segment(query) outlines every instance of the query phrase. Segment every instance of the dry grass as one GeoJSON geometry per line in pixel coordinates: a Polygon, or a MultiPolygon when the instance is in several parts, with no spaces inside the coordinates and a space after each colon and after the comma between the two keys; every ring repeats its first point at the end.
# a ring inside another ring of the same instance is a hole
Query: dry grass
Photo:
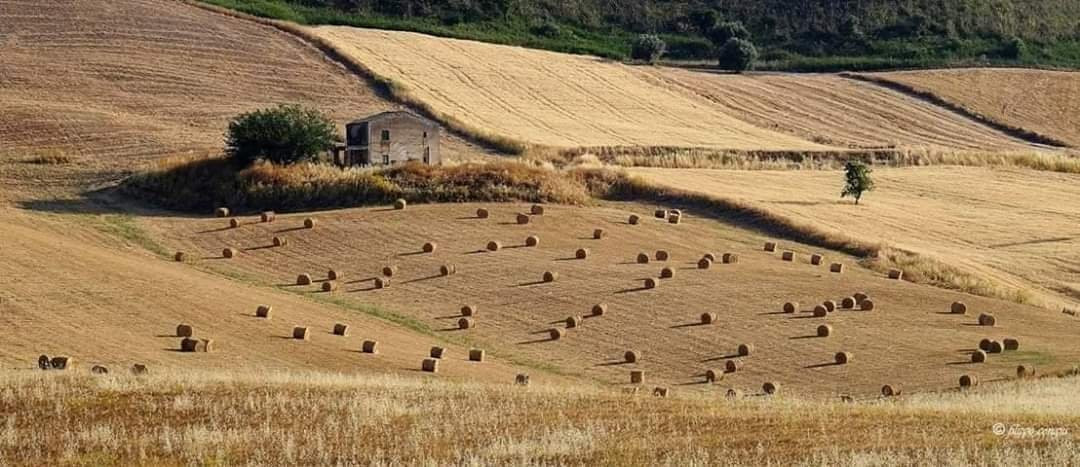
{"type": "MultiPolygon", "coordinates": [[[[10,465],[81,464],[108,465],[262,464],[388,464],[433,465],[463,464],[720,465],[774,464],[793,465],[971,465],[1068,465],[1080,462],[1080,420],[1072,409],[1080,400],[1076,378],[990,385],[971,391],[892,398],[889,403],[845,403],[804,400],[783,392],[769,398],[722,399],[721,390],[704,397],[677,392],[664,400],[587,387],[488,385],[385,376],[266,372],[161,372],[137,378],[122,374],[102,376],[34,372],[4,373],[0,410],[12,414],[0,428],[0,456],[10,465]],[[1047,428],[1042,436],[994,436],[990,430],[995,423],[1032,429],[1047,428]],[[295,417],[297,413],[321,414],[317,417],[295,417]]],[[[743,391],[759,394],[757,387],[743,391]]]]}
{"type": "Polygon", "coordinates": [[[1069,246],[1080,240],[1073,226],[1080,211],[1071,200],[1080,198],[1076,175],[1005,169],[938,167],[928,168],[878,169],[874,174],[878,186],[859,207],[838,198],[842,177],[839,172],[718,171],[635,169],[630,172],[645,177],[648,181],[704,194],[722,193],[727,202],[794,225],[813,226],[814,232],[792,231],[794,237],[839,250],[847,243],[858,247],[867,265],[883,273],[891,269],[902,269],[906,280],[937,285],[981,295],[1044,305],[1057,309],[1080,300],[1080,276],[1070,264],[1080,260],[1069,246]],[[962,220],[957,219],[957,206],[964,206],[962,220]]]}
{"type": "Polygon", "coordinates": [[[1037,137],[1058,141],[1073,147],[1080,146],[1080,77],[1076,72],[1021,69],[959,69],[880,73],[862,75],[878,80],[897,85],[942,101],[991,122],[1028,132],[1037,137]]]}

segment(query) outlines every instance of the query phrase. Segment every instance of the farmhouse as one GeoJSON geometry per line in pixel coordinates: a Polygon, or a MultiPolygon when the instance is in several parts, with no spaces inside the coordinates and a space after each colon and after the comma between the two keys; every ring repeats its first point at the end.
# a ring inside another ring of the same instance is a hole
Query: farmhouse
{"type": "Polygon", "coordinates": [[[334,151],[334,162],[340,166],[375,166],[396,164],[414,160],[433,165],[438,165],[442,162],[439,149],[440,129],[438,124],[430,120],[406,111],[388,111],[346,124],[346,136],[344,146],[338,146],[334,151]]]}

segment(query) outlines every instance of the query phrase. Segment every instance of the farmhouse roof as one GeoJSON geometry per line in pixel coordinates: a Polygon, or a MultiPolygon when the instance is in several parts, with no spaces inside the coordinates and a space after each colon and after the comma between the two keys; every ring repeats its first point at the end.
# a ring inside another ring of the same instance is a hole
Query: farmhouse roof
{"type": "Polygon", "coordinates": [[[387,111],[376,114],[349,122],[352,124],[377,121],[386,118],[394,116],[401,116],[403,115],[417,120],[430,127],[438,127],[439,124],[427,118],[408,111],[399,110],[397,111],[387,111]]]}

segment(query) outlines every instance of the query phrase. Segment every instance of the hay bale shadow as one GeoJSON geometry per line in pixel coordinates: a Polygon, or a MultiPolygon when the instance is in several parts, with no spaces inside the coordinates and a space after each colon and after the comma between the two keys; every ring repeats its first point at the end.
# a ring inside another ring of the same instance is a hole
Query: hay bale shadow
{"type": "Polygon", "coordinates": [[[403,253],[399,253],[397,256],[401,257],[416,256],[425,254],[427,253],[422,250],[419,251],[403,253]]]}
{"type": "Polygon", "coordinates": [[[346,284],[354,284],[366,282],[371,282],[377,279],[377,277],[372,277],[361,279],[357,279],[352,281],[348,281],[344,283],[346,284]]]}
{"type": "Polygon", "coordinates": [[[274,231],[274,233],[286,233],[295,231],[304,230],[307,228],[299,225],[298,227],[294,227],[282,229],[274,231]]]}
{"type": "Polygon", "coordinates": [[[423,277],[401,282],[401,284],[408,284],[418,282],[426,281],[440,278],[445,276],[439,274],[423,277]]]}
{"type": "Polygon", "coordinates": [[[220,228],[197,231],[196,234],[201,234],[214,233],[226,231],[232,229],[232,227],[225,226],[227,227],[222,227],[220,228]]]}
{"type": "Polygon", "coordinates": [[[694,327],[703,326],[707,324],[699,321],[696,322],[694,322],[681,324],[670,326],[669,330],[670,329],[673,329],[690,327],[694,327]]]}
{"type": "Polygon", "coordinates": [[[815,334],[816,335],[810,335],[794,336],[789,338],[790,340],[794,340],[809,339],[822,337],[815,334]]]}
{"type": "Polygon", "coordinates": [[[638,288],[633,288],[620,290],[615,292],[617,294],[623,294],[643,291],[650,290],[649,288],[645,287],[636,287],[638,288]]]}
{"type": "Polygon", "coordinates": [[[242,251],[251,251],[267,249],[274,248],[274,244],[270,244],[268,245],[260,246],[244,248],[242,251]]]}
{"type": "Polygon", "coordinates": [[[834,361],[830,362],[810,365],[809,366],[805,366],[804,369],[808,369],[821,368],[835,366],[840,366],[842,365],[834,361]]]}
{"type": "Polygon", "coordinates": [[[540,279],[540,281],[533,281],[522,283],[516,284],[517,287],[523,287],[540,285],[548,283],[540,279]]]}

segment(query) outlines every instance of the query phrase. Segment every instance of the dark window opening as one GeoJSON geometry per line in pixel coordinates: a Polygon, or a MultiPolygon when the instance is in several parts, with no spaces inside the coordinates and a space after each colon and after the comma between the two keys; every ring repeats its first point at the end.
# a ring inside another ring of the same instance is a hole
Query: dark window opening
{"type": "Polygon", "coordinates": [[[389,141],[390,139],[390,131],[388,130],[382,130],[381,135],[381,140],[384,141],[389,141]]]}
{"type": "Polygon", "coordinates": [[[430,164],[430,148],[426,148],[424,149],[423,162],[426,164],[430,164]]]}
{"type": "Polygon", "coordinates": [[[389,165],[390,163],[390,156],[385,154],[383,156],[383,164],[385,165],[389,165]]]}

